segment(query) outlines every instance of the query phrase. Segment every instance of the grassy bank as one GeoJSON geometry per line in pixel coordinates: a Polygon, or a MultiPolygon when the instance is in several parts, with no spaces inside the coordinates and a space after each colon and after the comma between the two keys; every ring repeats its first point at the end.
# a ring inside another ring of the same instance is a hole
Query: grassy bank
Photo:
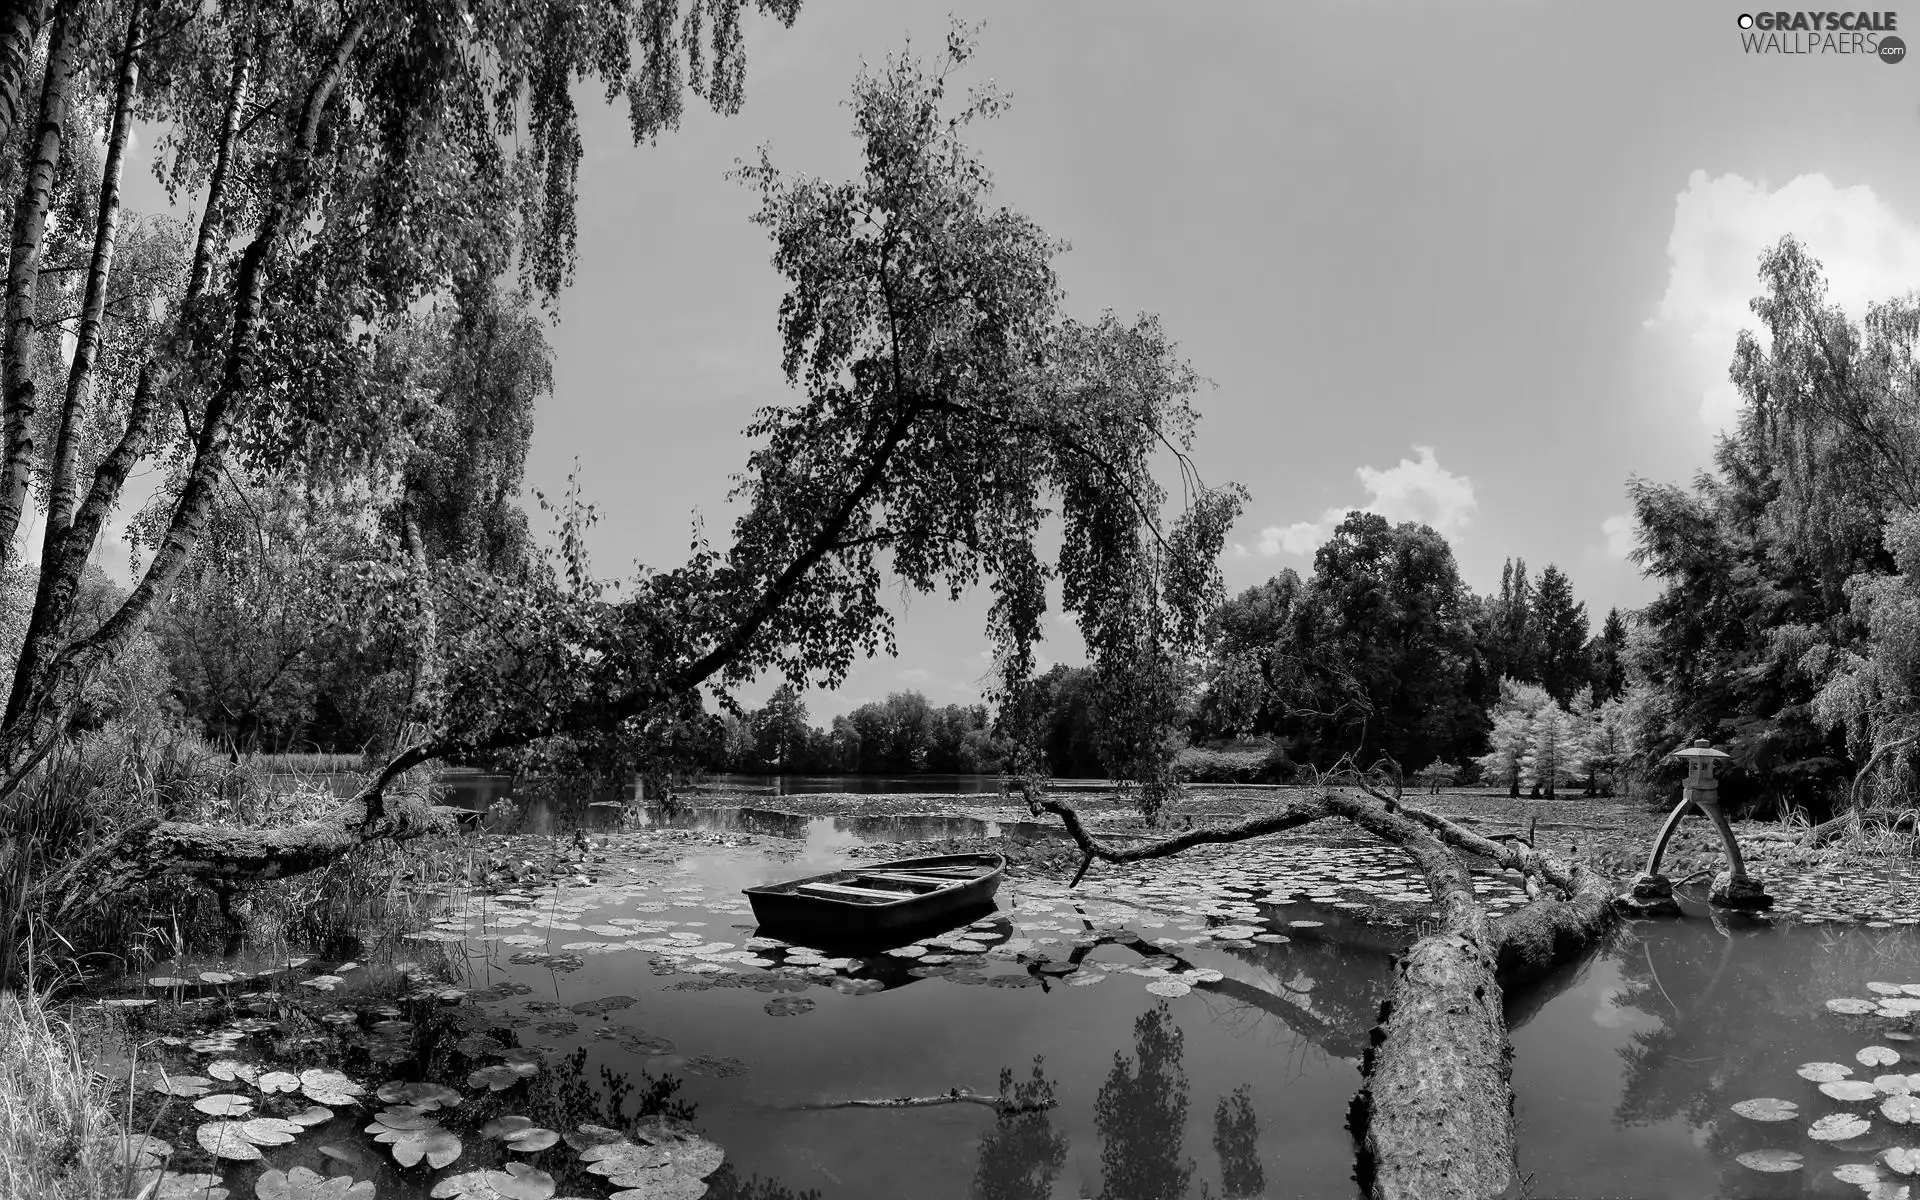
{"type": "Polygon", "coordinates": [[[128,1162],[128,1119],[122,1095],[93,1069],[100,1052],[113,1041],[111,1030],[89,1028],[83,1033],[31,991],[0,993],[0,1198],[7,1200],[97,1200],[132,1195],[136,1189],[128,1162]]]}

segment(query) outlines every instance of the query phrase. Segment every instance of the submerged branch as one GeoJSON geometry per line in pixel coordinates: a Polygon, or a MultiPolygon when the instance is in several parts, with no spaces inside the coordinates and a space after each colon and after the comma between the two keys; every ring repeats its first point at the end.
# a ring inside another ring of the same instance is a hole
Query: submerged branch
{"type": "Polygon", "coordinates": [[[856,1099],[791,1105],[791,1111],[821,1111],[845,1109],[901,1109],[922,1108],[955,1104],[973,1104],[991,1108],[1002,1116],[1045,1111],[1055,1107],[1055,1101],[1024,1102],[997,1095],[982,1094],[954,1087],[944,1095],[921,1097],[905,1097],[881,1099],[856,1099]]]}

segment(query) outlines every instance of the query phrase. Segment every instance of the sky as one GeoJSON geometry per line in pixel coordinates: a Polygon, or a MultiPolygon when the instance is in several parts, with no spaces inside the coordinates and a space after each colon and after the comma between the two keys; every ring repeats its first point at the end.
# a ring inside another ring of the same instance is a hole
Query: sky
{"type": "MultiPolygon", "coordinates": [[[[960,82],[996,81],[1013,105],[972,137],[1005,202],[1073,245],[1058,264],[1073,316],[1152,311],[1208,380],[1195,458],[1208,482],[1239,480],[1253,495],[1221,565],[1233,592],[1290,567],[1308,574],[1314,547],[1350,508],[1428,523],[1449,537],[1468,585],[1489,593],[1508,555],[1565,569],[1594,618],[1648,601],[1655,590],[1625,558],[1634,538],[1623,486],[1631,475],[1680,483],[1710,463],[1714,435],[1735,410],[1727,369],[1764,247],[1793,232],[1827,265],[1833,298],[1851,311],[1915,287],[1920,269],[1920,66],[1861,54],[1747,54],[1736,5],[1713,2],[1319,4],[806,0],[792,29],[750,17],[745,108],[730,119],[697,110],[655,146],[633,147],[623,114],[584,92],[586,156],[580,174],[580,265],[552,330],[557,388],[538,410],[528,486],[558,494],[571,470],[605,517],[589,543],[603,575],[682,561],[695,514],[724,545],[730,480],[749,452],[741,432],[755,407],[794,399],[780,373],[775,318],[783,288],[745,188],[726,173],[764,145],[781,167],[836,179],[855,174],[859,151],[845,102],[858,69],[906,46],[937,53],[953,13],[979,26],[977,55],[960,82]]],[[[860,664],[839,691],[805,697],[817,722],[905,687],[941,703],[974,701],[988,677],[983,599],[898,597],[900,657],[860,664]]],[[[1078,662],[1078,637],[1056,622],[1043,656],[1078,662]]]]}

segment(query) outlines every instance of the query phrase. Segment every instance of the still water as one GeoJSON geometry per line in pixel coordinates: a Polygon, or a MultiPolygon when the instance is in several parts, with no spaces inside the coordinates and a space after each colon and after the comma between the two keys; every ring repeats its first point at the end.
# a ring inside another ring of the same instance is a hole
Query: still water
{"type": "MultiPolygon", "coordinates": [[[[502,1161],[500,1147],[471,1131],[481,1120],[512,1113],[558,1129],[664,1111],[684,1116],[727,1153],[706,1194],[724,1200],[893,1197],[1172,1200],[1182,1197],[1352,1197],[1352,1147],[1344,1123],[1367,1030],[1388,987],[1388,956],[1412,936],[1424,907],[1408,864],[1393,851],[1292,842],[1217,847],[1133,869],[1097,871],[1079,888],[1011,878],[990,917],[917,946],[845,959],[759,939],[739,888],[838,866],[861,839],[902,836],[897,825],[867,831],[836,818],[756,819],[726,810],[679,818],[720,831],[773,833],[792,844],[662,844],[643,835],[594,883],[502,897],[451,897],[440,919],[402,945],[454,988],[416,990],[403,1018],[381,1008],[398,968],[371,960],[313,1000],[335,1008],[321,1060],[365,1081],[428,1077],[470,1094],[446,1119],[465,1145],[445,1169],[397,1168],[349,1113],[227,1175],[239,1197],[263,1169],[298,1164],[378,1182],[380,1196],[422,1197],[447,1176],[502,1161]],[[1007,1116],[973,1103],[897,1109],[830,1107],[848,1101],[1003,1090],[1044,1108],[1007,1116]]],[[[1796,1072],[1803,1063],[1842,1063],[1856,1078],[1920,1070],[1913,1014],[1841,1016],[1826,1003],[1920,982],[1920,942],[1910,924],[1877,929],[1717,918],[1696,907],[1682,920],[1634,924],[1606,955],[1519,998],[1511,1013],[1523,1163],[1532,1196],[1670,1198],[1859,1195],[1830,1173],[1918,1135],[1855,1102],[1872,1132],[1836,1146],[1808,1139],[1811,1119],[1845,1108],[1796,1072]],[[1792,1102],[1797,1119],[1760,1123],[1733,1114],[1732,1104],[1758,1097],[1792,1102]],[[1741,1165],[1740,1156],[1765,1149],[1801,1155],[1801,1170],[1771,1175],[1741,1165]]],[[[565,1196],[604,1197],[611,1191],[565,1144],[513,1158],[555,1175],[565,1196]]],[[[1489,877],[1482,890],[1496,908],[1521,902],[1512,886],[1489,877]]]]}

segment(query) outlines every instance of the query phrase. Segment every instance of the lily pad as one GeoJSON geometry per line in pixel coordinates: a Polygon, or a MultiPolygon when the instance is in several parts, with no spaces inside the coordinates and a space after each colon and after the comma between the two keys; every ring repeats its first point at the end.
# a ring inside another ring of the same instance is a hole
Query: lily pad
{"type": "Polygon", "coordinates": [[[1864,1065],[1871,1066],[1890,1066],[1900,1062],[1901,1056],[1899,1052],[1887,1046],[1872,1045],[1857,1051],[1856,1060],[1864,1065]]]}
{"type": "Polygon", "coordinates": [[[1903,1148],[1897,1147],[1886,1150],[1881,1156],[1881,1162],[1888,1170],[1903,1176],[1911,1176],[1920,1175],[1920,1148],[1903,1148]]]}
{"type": "Polygon", "coordinates": [[[442,1084],[424,1081],[404,1081],[394,1080],[381,1084],[376,1093],[378,1099],[384,1103],[405,1105],[432,1112],[440,1108],[458,1106],[463,1098],[457,1090],[442,1084]]]}
{"type": "Polygon", "coordinates": [[[1892,1095],[1880,1105],[1880,1111],[1885,1118],[1894,1124],[1920,1124],[1920,1098],[1910,1094],[1892,1095]]]}
{"type": "Polygon", "coordinates": [[[163,1172],[154,1183],[154,1189],[147,1200],[228,1200],[230,1193],[228,1189],[222,1186],[220,1176],[214,1174],[163,1172]]]}
{"type": "Polygon", "coordinates": [[[1780,1149],[1762,1149],[1741,1154],[1736,1157],[1736,1161],[1747,1168],[1764,1173],[1785,1173],[1800,1170],[1803,1165],[1802,1155],[1796,1151],[1780,1149]]]}
{"type": "Polygon", "coordinates": [[[1867,1187],[1882,1181],[1884,1176],[1880,1168],[1873,1164],[1845,1164],[1832,1170],[1832,1175],[1841,1182],[1862,1187],[1867,1187]]]}
{"type": "Polygon", "coordinates": [[[213,1061],[206,1068],[209,1076],[222,1081],[236,1081],[252,1084],[256,1082],[261,1074],[259,1068],[250,1064],[228,1059],[213,1061]]]}
{"type": "Polygon", "coordinates": [[[262,1158],[261,1150],[245,1134],[243,1121],[212,1121],[198,1126],[195,1132],[196,1140],[201,1147],[217,1158],[235,1161],[256,1161],[262,1158]]]}
{"type": "Polygon", "coordinates": [[[708,1055],[703,1054],[688,1058],[682,1068],[689,1074],[709,1077],[728,1078],[746,1073],[748,1069],[747,1064],[739,1058],[708,1055]]]}
{"type": "Polygon", "coordinates": [[[289,1173],[271,1169],[262,1174],[255,1186],[256,1200],[374,1200],[376,1190],[373,1181],[356,1181],[346,1176],[326,1178],[305,1167],[294,1167],[289,1173]]]}
{"type": "Polygon", "coordinates": [[[383,1128],[382,1132],[375,1133],[375,1140],[389,1145],[395,1161],[404,1168],[414,1166],[424,1159],[434,1169],[443,1168],[458,1159],[463,1149],[460,1139],[450,1132],[438,1126],[418,1129],[398,1130],[375,1126],[368,1129],[383,1128]]]}
{"type": "Polygon", "coordinates": [[[1878,1091],[1885,1095],[1896,1096],[1912,1094],[1916,1089],[1916,1081],[1914,1077],[1903,1074],[1891,1073],[1877,1076],[1872,1082],[1878,1091]]]}
{"type": "Polygon", "coordinates": [[[340,1072],[315,1068],[303,1071],[300,1076],[300,1089],[308,1098],[321,1105],[332,1107],[345,1107],[357,1104],[359,1098],[365,1094],[365,1089],[340,1072]]]}
{"type": "Polygon", "coordinates": [[[437,1183],[429,1194],[437,1200],[550,1200],[556,1189],[554,1177],[525,1163],[507,1163],[504,1169],[474,1171],[451,1177],[437,1183]]]}
{"type": "Polygon", "coordinates": [[[1147,991],[1156,995],[1167,997],[1175,997],[1187,995],[1192,989],[1191,985],[1182,980],[1170,978],[1153,979],[1145,985],[1147,991]]]}
{"type": "Polygon", "coordinates": [[[632,996],[614,995],[570,1005],[570,1011],[579,1015],[598,1015],[627,1008],[636,1003],[632,996]]]}
{"type": "Polygon", "coordinates": [[[257,1117],[242,1122],[242,1133],[247,1139],[260,1146],[289,1144],[302,1132],[304,1127],[294,1122],[276,1117],[257,1117]]]}
{"type": "Polygon", "coordinates": [[[1826,1062],[1805,1063],[1797,1069],[1797,1074],[1802,1078],[1817,1083],[1833,1082],[1853,1075],[1853,1068],[1843,1064],[1826,1062]]]}
{"type": "Polygon", "coordinates": [[[1816,1119],[1809,1131],[1809,1136],[1815,1140],[1824,1141],[1842,1141],[1860,1137],[1871,1130],[1871,1122],[1850,1113],[1835,1113],[1816,1119]]]}
{"type": "Polygon", "coordinates": [[[193,1106],[198,1112],[217,1117],[238,1117],[249,1113],[253,1107],[253,1102],[246,1097],[235,1094],[217,1094],[204,1096],[195,1101],[193,1106]]]}
{"type": "Polygon", "coordinates": [[[264,1093],[271,1094],[297,1092],[301,1087],[300,1077],[291,1073],[277,1071],[264,1073],[255,1081],[255,1085],[264,1093]]]}
{"type": "Polygon", "coordinates": [[[522,1080],[538,1073],[539,1065],[532,1063],[505,1063],[476,1070],[468,1076],[469,1087],[485,1087],[492,1091],[501,1091],[513,1086],[522,1080]]]}
{"type": "Polygon", "coordinates": [[[189,1075],[164,1076],[152,1085],[154,1091],[169,1095],[185,1098],[202,1096],[211,1090],[212,1081],[204,1077],[189,1075]]]}
{"type": "Polygon", "coordinates": [[[779,996],[765,1005],[764,1009],[769,1015],[778,1016],[798,1015],[811,1011],[817,1004],[810,998],[795,996],[779,996]]]}
{"type": "Polygon", "coordinates": [[[1797,1119],[1799,1106],[1794,1102],[1775,1098],[1756,1098],[1735,1103],[1731,1107],[1733,1112],[1748,1119],[1764,1122],[1776,1122],[1797,1119]]]}
{"type": "Polygon", "coordinates": [[[1851,1103],[1865,1102],[1878,1098],[1879,1092],[1870,1082],[1857,1080],[1842,1080],[1819,1084],[1819,1091],[1835,1100],[1851,1103]]]}
{"type": "Polygon", "coordinates": [[[304,1128],[322,1124],[332,1119],[335,1115],[332,1110],[321,1106],[310,1106],[286,1117],[291,1122],[304,1128]]]}
{"type": "Polygon", "coordinates": [[[1877,1006],[1876,1002],[1855,998],[1836,998],[1827,1001],[1825,1007],[1835,1013],[1845,1015],[1862,1015],[1872,1012],[1877,1006]]]}
{"type": "Polygon", "coordinates": [[[483,1136],[500,1140],[513,1152],[532,1153],[549,1148],[558,1143],[560,1139],[559,1134],[551,1130],[535,1126],[531,1119],[523,1116],[503,1116],[490,1121],[480,1130],[483,1136]]]}

